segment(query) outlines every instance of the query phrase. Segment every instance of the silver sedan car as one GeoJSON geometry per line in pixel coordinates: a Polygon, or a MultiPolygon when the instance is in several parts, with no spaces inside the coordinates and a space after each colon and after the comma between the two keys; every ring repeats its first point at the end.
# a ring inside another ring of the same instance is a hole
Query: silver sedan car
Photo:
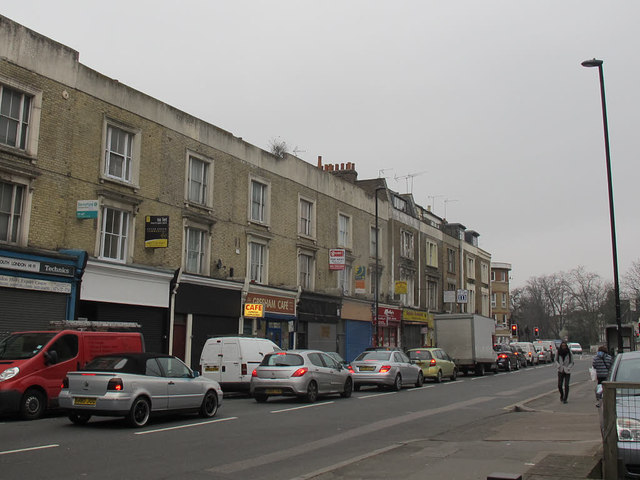
{"type": "Polygon", "coordinates": [[[202,417],[209,418],[215,415],[223,399],[223,393],[218,382],[200,376],[189,368],[178,358],[163,354],[141,353],[109,354],[97,357],[86,365],[81,371],[69,372],[63,381],[62,389],[59,398],[60,407],[66,410],[71,421],[76,424],[84,424],[93,416],[125,416],[133,427],[143,427],[152,413],[179,411],[197,411],[202,417]]]}
{"type": "Polygon", "coordinates": [[[353,389],[353,381],[351,372],[326,353],[314,350],[288,350],[290,351],[275,352],[266,354],[258,367],[253,371],[250,386],[250,393],[258,403],[266,402],[269,396],[296,396],[310,402],[315,402],[319,395],[330,394],[338,394],[346,398],[351,396],[353,389]]]}
{"type": "Polygon", "coordinates": [[[351,364],[353,369],[354,389],[358,391],[362,385],[374,385],[380,388],[389,387],[397,391],[406,385],[412,385],[418,387],[422,387],[424,380],[424,375],[422,369],[418,366],[412,363],[405,353],[398,350],[369,350],[360,354],[351,364]]]}

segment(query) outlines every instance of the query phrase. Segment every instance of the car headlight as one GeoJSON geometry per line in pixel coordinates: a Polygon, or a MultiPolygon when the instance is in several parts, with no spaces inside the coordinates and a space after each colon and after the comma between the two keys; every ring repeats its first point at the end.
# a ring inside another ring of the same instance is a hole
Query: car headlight
{"type": "Polygon", "coordinates": [[[19,372],[19,368],[17,367],[12,367],[5,370],[1,373],[0,374],[0,382],[3,381],[10,379],[16,376],[19,372]]]}
{"type": "Polygon", "coordinates": [[[640,421],[636,419],[632,418],[619,417],[617,420],[617,426],[618,440],[621,441],[636,442],[640,441],[640,421]]]}

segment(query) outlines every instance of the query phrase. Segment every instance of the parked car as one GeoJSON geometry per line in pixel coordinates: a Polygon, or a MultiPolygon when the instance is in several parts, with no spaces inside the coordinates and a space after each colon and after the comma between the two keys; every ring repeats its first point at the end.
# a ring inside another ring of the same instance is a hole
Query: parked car
{"type": "Polygon", "coordinates": [[[450,380],[455,381],[458,373],[457,367],[453,359],[450,358],[444,350],[437,348],[427,347],[423,348],[408,349],[407,354],[412,362],[421,368],[423,373],[424,378],[428,378],[433,379],[436,383],[440,383],[443,377],[449,378],[450,380]]]}
{"type": "Polygon", "coordinates": [[[98,355],[119,352],[144,352],[144,340],[140,332],[124,332],[82,331],[65,329],[57,331],[26,331],[13,333],[0,340],[0,413],[19,413],[23,419],[32,420],[41,417],[47,409],[57,407],[62,381],[67,372],[79,369],[98,355]]]}
{"type": "Polygon", "coordinates": [[[550,358],[550,362],[553,362],[555,359],[556,345],[555,341],[551,340],[535,340],[537,341],[533,342],[535,347],[540,347],[540,346],[545,349],[548,350],[550,358]]]}
{"type": "Polygon", "coordinates": [[[315,350],[290,350],[266,354],[260,365],[253,370],[250,385],[250,393],[258,403],[266,402],[270,396],[296,396],[310,402],[315,402],[320,395],[339,394],[345,398],[350,397],[353,391],[354,383],[351,372],[327,353],[315,350]]]}
{"type": "Polygon", "coordinates": [[[219,382],[224,392],[233,391],[249,392],[252,371],[260,364],[267,353],[281,350],[275,343],[268,339],[251,337],[228,336],[230,337],[215,337],[207,339],[201,353],[200,362],[201,373],[205,377],[219,382]]]}
{"type": "Polygon", "coordinates": [[[518,362],[518,368],[525,368],[528,366],[528,362],[526,358],[526,355],[522,348],[516,345],[511,344],[510,346],[512,350],[515,355],[518,362]]]}
{"type": "Polygon", "coordinates": [[[70,420],[76,424],[86,424],[92,416],[125,416],[132,427],[142,427],[147,423],[151,414],[179,411],[197,411],[202,417],[209,418],[215,415],[223,399],[223,393],[218,382],[204,378],[189,368],[179,359],[170,355],[149,353],[124,353],[96,357],[80,371],[69,372],[63,381],[59,398],[61,407],[67,410],[70,420]]]}
{"type": "Polygon", "coordinates": [[[388,387],[398,391],[404,386],[411,385],[418,387],[422,386],[424,381],[424,375],[422,369],[418,366],[412,363],[408,356],[401,351],[389,350],[369,350],[362,353],[351,362],[353,369],[354,389],[359,390],[361,386],[368,385],[373,385],[382,388],[388,387]]]}
{"type": "Polygon", "coordinates": [[[549,363],[553,360],[550,352],[546,348],[541,345],[537,344],[534,344],[538,358],[538,363],[545,363],[543,364],[549,363]]]}
{"type": "Polygon", "coordinates": [[[515,342],[511,345],[521,348],[524,353],[528,365],[537,365],[539,362],[537,353],[534,346],[531,342],[515,342]]]}
{"type": "Polygon", "coordinates": [[[349,363],[339,354],[336,352],[324,352],[331,357],[345,368],[353,372],[353,370],[349,363]]]}
{"type": "MultiPolygon", "coordinates": [[[[640,474],[640,390],[630,385],[630,389],[616,388],[616,403],[615,407],[616,413],[617,445],[619,464],[624,466],[624,472],[619,472],[619,478],[638,478],[640,474]]],[[[628,382],[634,384],[640,383],[640,351],[619,353],[615,358],[609,374],[608,381],[622,383],[628,382]]],[[[601,432],[605,432],[605,426],[603,420],[603,411],[606,406],[603,402],[599,402],[601,432]]],[[[603,385],[596,385],[596,397],[602,401],[603,385]]]]}
{"type": "Polygon", "coordinates": [[[497,365],[500,370],[509,371],[516,370],[520,368],[519,362],[511,346],[507,344],[494,344],[494,350],[497,354],[497,365]]]}
{"type": "Polygon", "coordinates": [[[578,343],[572,342],[574,343],[568,343],[568,346],[572,354],[577,354],[581,355],[583,353],[581,345],[578,343]]]}

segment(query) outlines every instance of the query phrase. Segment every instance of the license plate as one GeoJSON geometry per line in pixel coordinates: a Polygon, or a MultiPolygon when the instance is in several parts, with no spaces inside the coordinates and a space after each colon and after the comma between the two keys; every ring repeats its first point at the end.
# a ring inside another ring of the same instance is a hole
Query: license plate
{"type": "Polygon", "coordinates": [[[359,371],[374,371],[375,367],[371,366],[361,366],[363,367],[359,367],[359,371]]]}
{"type": "Polygon", "coordinates": [[[78,397],[74,397],[74,405],[96,406],[96,398],[78,397]]]}
{"type": "Polygon", "coordinates": [[[282,390],[280,389],[266,389],[265,393],[268,394],[281,394],[282,392],[282,390]]]}
{"type": "Polygon", "coordinates": [[[219,371],[219,367],[217,366],[206,366],[205,369],[205,371],[210,372],[217,372],[219,371]]]}

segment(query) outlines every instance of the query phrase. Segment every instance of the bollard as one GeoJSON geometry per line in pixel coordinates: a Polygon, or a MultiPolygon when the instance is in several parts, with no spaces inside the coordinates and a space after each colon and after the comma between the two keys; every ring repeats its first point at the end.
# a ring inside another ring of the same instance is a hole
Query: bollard
{"type": "Polygon", "coordinates": [[[487,477],[487,480],[522,480],[522,474],[506,473],[500,472],[496,472],[491,474],[487,477]]]}

